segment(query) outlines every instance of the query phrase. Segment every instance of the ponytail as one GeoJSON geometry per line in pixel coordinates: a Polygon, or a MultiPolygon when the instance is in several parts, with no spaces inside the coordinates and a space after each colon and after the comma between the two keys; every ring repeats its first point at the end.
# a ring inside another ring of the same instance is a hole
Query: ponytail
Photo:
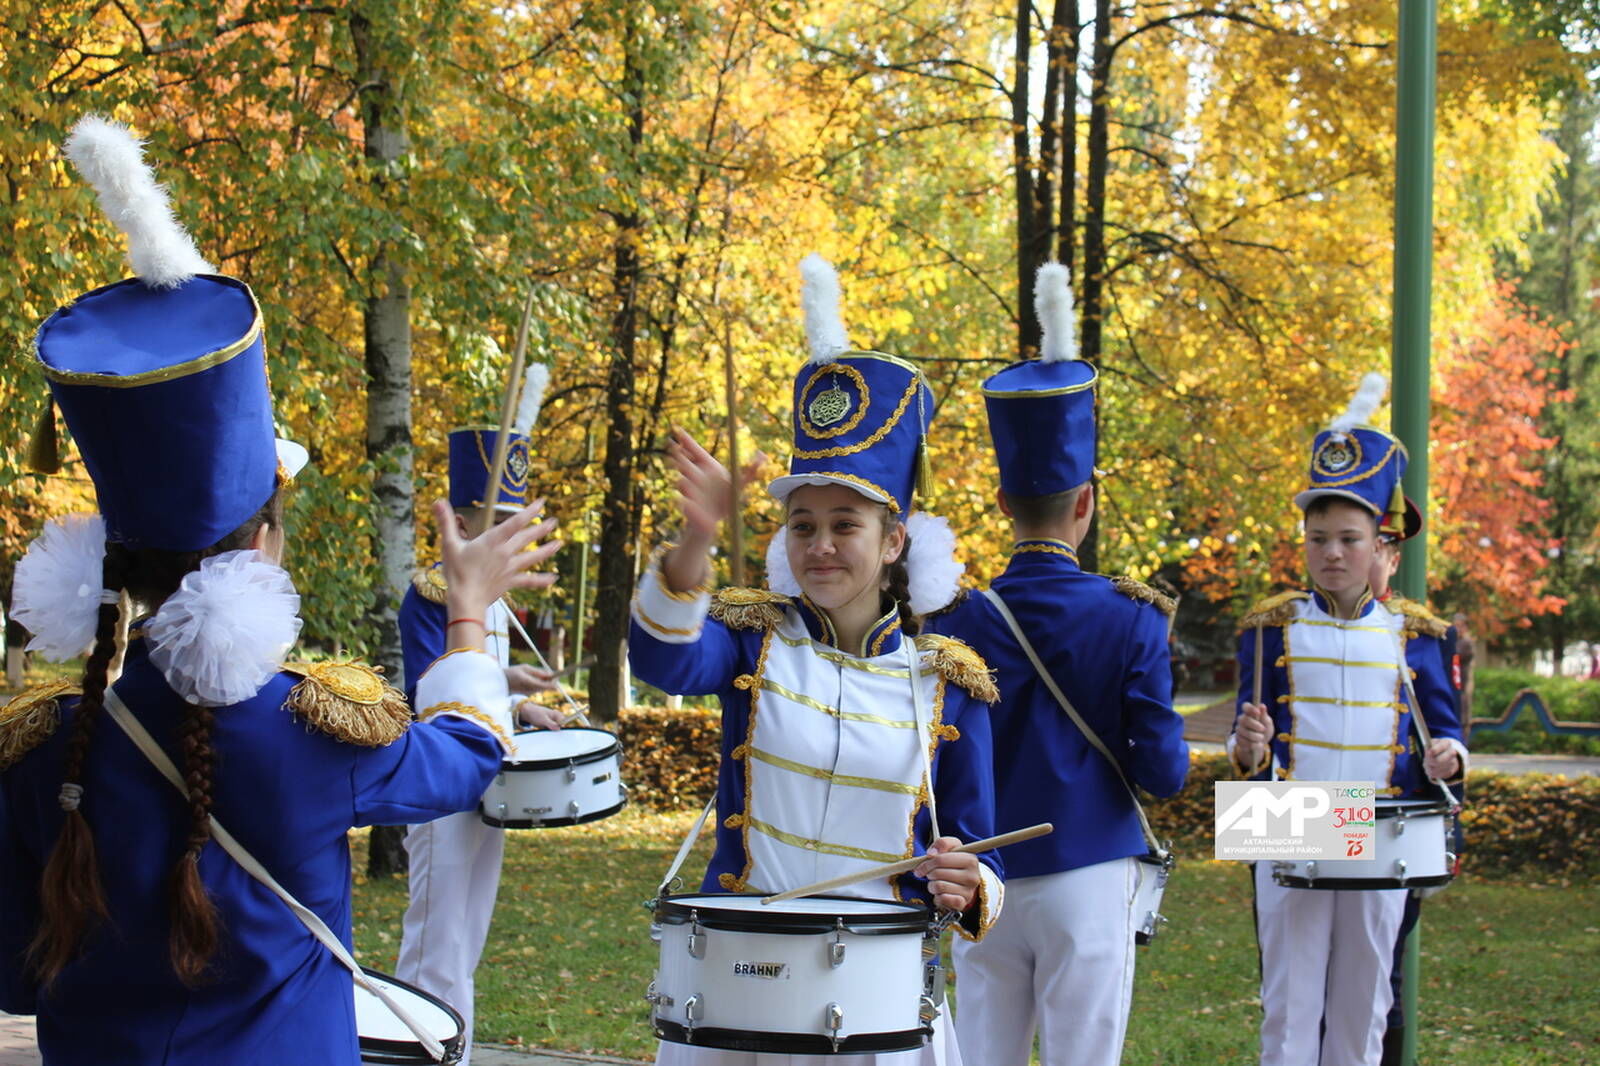
{"type": "MultiPolygon", "coordinates": [[[[909,571],[907,561],[911,548],[911,537],[908,530],[905,535],[902,548],[896,560],[885,567],[886,593],[898,608],[902,631],[907,636],[915,636],[920,630],[920,618],[913,612],[910,604],[909,571]]],[[[893,528],[889,524],[898,521],[884,508],[885,529],[893,528]]]]}

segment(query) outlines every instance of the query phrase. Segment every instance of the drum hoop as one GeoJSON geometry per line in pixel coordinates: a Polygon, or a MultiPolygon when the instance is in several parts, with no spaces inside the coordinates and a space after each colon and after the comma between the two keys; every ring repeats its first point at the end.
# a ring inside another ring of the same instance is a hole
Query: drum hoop
{"type": "Polygon", "coordinates": [[[1375,817],[1380,820],[1404,816],[1410,818],[1436,816],[1448,816],[1451,812],[1451,805],[1441,800],[1394,802],[1386,802],[1381,800],[1374,804],[1375,817]]]}
{"type": "Polygon", "coordinates": [[[562,817],[543,819],[513,819],[501,820],[491,817],[480,804],[478,810],[482,821],[489,826],[506,829],[530,829],[568,827],[605,819],[621,811],[626,805],[626,798],[619,803],[604,809],[574,817],[562,817]]]}
{"type": "MultiPolygon", "coordinates": [[[[879,913],[827,913],[805,914],[775,910],[722,910],[715,907],[715,894],[692,893],[666,896],[657,901],[654,920],[663,925],[682,925],[695,921],[703,928],[727,931],[788,935],[810,935],[830,933],[839,929],[858,935],[927,935],[933,918],[925,906],[900,901],[880,900],[870,901],[889,909],[879,913]]],[[[807,898],[813,901],[847,901],[858,904],[863,897],[820,895],[807,898]]]]}
{"type": "Polygon", "coordinates": [[[560,732],[594,732],[610,738],[610,744],[603,748],[575,755],[533,760],[502,760],[500,773],[536,772],[565,768],[569,766],[580,766],[602,761],[620,754],[621,746],[616,736],[604,730],[577,728],[570,728],[560,732]]]}
{"type": "Polygon", "coordinates": [[[1309,890],[1372,890],[1405,889],[1435,887],[1449,883],[1455,877],[1451,873],[1409,878],[1402,882],[1395,878],[1340,878],[1319,873],[1313,882],[1301,876],[1273,874],[1274,881],[1282,887],[1309,890]]]}
{"type": "MultiPolygon", "coordinates": [[[[407,992],[442,1010],[456,1023],[456,1035],[441,1040],[446,1052],[445,1064],[459,1062],[463,1050],[465,1022],[461,1014],[447,1002],[409,983],[375,969],[363,967],[363,971],[368,977],[407,992]]],[[[373,1037],[363,1037],[358,1033],[358,1039],[363,1055],[363,1062],[405,1064],[414,1062],[433,1064],[433,1060],[416,1040],[389,1040],[373,1037]],[[370,1053],[390,1056],[382,1059],[367,1058],[370,1053]]]]}
{"type": "Polygon", "coordinates": [[[842,1038],[836,1052],[829,1038],[821,1034],[778,1032],[769,1033],[753,1030],[695,1026],[690,1032],[683,1024],[657,1018],[654,1025],[656,1036],[669,1042],[724,1050],[793,1055],[841,1055],[912,1050],[925,1046],[932,1034],[931,1027],[923,1026],[916,1029],[878,1033],[861,1033],[842,1038]]]}

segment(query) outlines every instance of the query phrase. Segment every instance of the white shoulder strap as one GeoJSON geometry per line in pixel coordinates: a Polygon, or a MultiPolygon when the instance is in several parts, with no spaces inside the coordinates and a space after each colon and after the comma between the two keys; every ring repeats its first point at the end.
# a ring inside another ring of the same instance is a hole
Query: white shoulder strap
{"type": "Polygon", "coordinates": [[[1164,861],[1168,852],[1157,840],[1135,791],[1125,775],[1118,761],[1083,720],[1047,670],[1010,610],[998,593],[990,587],[981,592],[997,609],[1042,681],[1076,726],[1093,747],[1103,755],[1127,790],[1134,807],[1146,841],[1152,853],[1164,861]]]}
{"type": "MultiPolygon", "coordinates": [[[[445,1052],[439,1041],[376,983],[370,980],[339,939],[317,914],[302,904],[277,882],[271,875],[213,816],[210,820],[211,834],[220,846],[251,876],[281,899],[315,937],[351,972],[355,982],[382,1001],[412,1032],[435,1061],[443,1061],[445,1052]]],[[[114,720],[159,772],[186,797],[188,792],[176,767],[164,751],[111,688],[104,692],[103,704],[114,720]]]]}

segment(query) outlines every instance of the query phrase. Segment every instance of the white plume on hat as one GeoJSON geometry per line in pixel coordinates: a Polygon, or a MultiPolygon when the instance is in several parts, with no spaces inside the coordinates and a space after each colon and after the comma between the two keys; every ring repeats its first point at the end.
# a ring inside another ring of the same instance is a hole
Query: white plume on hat
{"type": "Polygon", "coordinates": [[[1333,421],[1329,428],[1332,433],[1343,435],[1356,426],[1368,423],[1384,399],[1389,384],[1384,374],[1371,372],[1364,376],[1346,411],[1333,421]]]}
{"type": "Polygon", "coordinates": [[[127,236],[129,261],[135,274],[153,288],[175,288],[197,274],[214,272],[214,268],[200,255],[190,235],[174,217],[165,188],[159,184],[143,158],[142,143],[126,127],[91,114],[79,120],[64,144],[64,151],[80,174],[96,189],[103,212],[127,236]]]}
{"type": "Polygon", "coordinates": [[[802,302],[806,331],[810,352],[809,363],[824,363],[849,350],[850,346],[840,315],[840,286],[836,268],[819,254],[811,253],[799,264],[802,280],[802,302]]]}
{"type": "Polygon", "coordinates": [[[1041,328],[1040,362],[1051,363],[1076,359],[1078,355],[1070,271],[1058,262],[1051,261],[1041,265],[1037,272],[1034,290],[1035,311],[1041,328]]]}
{"type": "Polygon", "coordinates": [[[522,435],[527,436],[538,419],[549,381],[550,373],[548,366],[542,363],[533,362],[526,369],[518,404],[513,422],[513,430],[522,435]]]}

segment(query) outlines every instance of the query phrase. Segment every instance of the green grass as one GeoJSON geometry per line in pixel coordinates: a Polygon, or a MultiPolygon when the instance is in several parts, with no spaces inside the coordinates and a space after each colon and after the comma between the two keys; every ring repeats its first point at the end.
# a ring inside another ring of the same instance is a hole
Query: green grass
{"type": "MultiPolygon", "coordinates": [[[[587,827],[509,833],[496,914],[478,977],[478,1042],[555,1048],[649,1060],[654,1052],[642,995],[656,964],[644,907],[693,816],[627,813],[587,827]]],[[[1424,904],[1419,1041],[1422,1063],[1467,1066],[1537,1066],[1600,1061],[1600,1015],[1591,1008],[1600,968],[1600,888],[1587,884],[1465,881],[1424,904]]],[[[1190,862],[1179,868],[1165,899],[1171,923],[1153,946],[1141,949],[1124,1063],[1133,1066],[1254,1062],[1260,1014],[1248,876],[1236,863],[1190,862]]],[[[393,972],[406,896],[404,879],[356,885],[356,938],[363,963],[393,972]]],[[[707,844],[685,868],[703,870],[707,844]]]]}

